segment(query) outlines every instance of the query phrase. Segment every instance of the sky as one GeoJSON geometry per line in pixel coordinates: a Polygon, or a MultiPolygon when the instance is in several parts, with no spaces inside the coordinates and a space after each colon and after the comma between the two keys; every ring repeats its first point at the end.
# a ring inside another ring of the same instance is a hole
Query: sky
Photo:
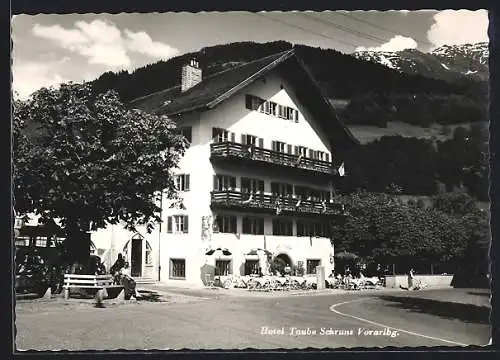
{"type": "Polygon", "coordinates": [[[364,11],[344,12],[336,11],[314,12],[240,12],[101,14],[64,14],[15,15],[12,20],[13,55],[12,60],[13,89],[20,98],[26,98],[34,91],[45,86],[53,86],[70,81],[77,82],[93,80],[108,71],[133,70],[144,65],[202,49],[204,47],[243,41],[263,42],[285,40],[292,43],[332,49],[347,53],[363,50],[378,51],[398,51],[410,48],[428,51],[445,44],[450,45],[487,41],[488,14],[486,10],[403,11],[364,11]]]}

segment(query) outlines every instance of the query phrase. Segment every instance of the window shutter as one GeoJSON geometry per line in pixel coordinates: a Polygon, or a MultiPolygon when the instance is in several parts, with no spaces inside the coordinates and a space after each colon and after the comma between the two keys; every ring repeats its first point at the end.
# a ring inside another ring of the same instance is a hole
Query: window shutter
{"type": "Polygon", "coordinates": [[[230,180],[230,184],[231,190],[237,189],[236,188],[236,179],[235,177],[231,177],[230,180]]]}
{"type": "Polygon", "coordinates": [[[258,147],[262,148],[264,147],[263,143],[264,139],[263,138],[259,138],[258,141],[258,147]]]}
{"type": "Polygon", "coordinates": [[[295,155],[299,155],[299,147],[298,146],[294,146],[294,151],[295,155]]]}
{"type": "Polygon", "coordinates": [[[287,144],[287,152],[288,154],[292,154],[292,146],[291,144],[287,144]]]}
{"type": "Polygon", "coordinates": [[[325,155],[325,161],[330,162],[329,155],[327,152],[325,155]]]}
{"type": "Polygon", "coordinates": [[[277,146],[276,145],[276,141],[273,140],[272,143],[272,150],[275,151],[276,151],[277,146]]]}
{"type": "Polygon", "coordinates": [[[309,150],[309,156],[310,158],[314,158],[314,150],[310,149],[309,150]]]}
{"type": "Polygon", "coordinates": [[[245,97],[245,105],[247,109],[252,110],[253,110],[252,106],[253,100],[253,96],[248,94],[245,97]]]}
{"type": "Polygon", "coordinates": [[[183,233],[188,233],[188,216],[186,216],[188,215],[184,216],[184,226],[183,233]]]}
{"type": "Polygon", "coordinates": [[[244,145],[246,145],[247,141],[246,143],[247,138],[245,134],[242,134],[241,137],[241,143],[244,145]]]}
{"type": "Polygon", "coordinates": [[[230,140],[231,142],[235,142],[235,133],[231,132],[230,135],[230,140]]]}
{"type": "Polygon", "coordinates": [[[190,174],[186,174],[185,176],[184,174],[185,178],[184,183],[185,191],[189,191],[190,189],[190,174]]]}
{"type": "Polygon", "coordinates": [[[259,181],[259,186],[258,184],[259,188],[259,190],[262,194],[264,191],[264,181],[260,180],[262,181],[259,181]]]}
{"type": "Polygon", "coordinates": [[[167,218],[167,233],[172,233],[172,218],[173,217],[169,216],[167,218]]]}
{"type": "Polygon", "coordinates": [[[213,129],[212,127],[212,139],[215,141],[217,141],[217,136],[219,132],[219,129],[214,127],[213,129]]]}

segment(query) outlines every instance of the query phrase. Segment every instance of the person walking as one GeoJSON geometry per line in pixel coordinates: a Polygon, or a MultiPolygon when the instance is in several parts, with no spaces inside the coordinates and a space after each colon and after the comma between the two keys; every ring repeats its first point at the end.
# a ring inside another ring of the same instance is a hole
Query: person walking
{"type": "Polygon", "coordinates": [[[408,276],[408,290],[413,290],[414,288],[414,270],[412,267],[409,271],[408,276]]]}

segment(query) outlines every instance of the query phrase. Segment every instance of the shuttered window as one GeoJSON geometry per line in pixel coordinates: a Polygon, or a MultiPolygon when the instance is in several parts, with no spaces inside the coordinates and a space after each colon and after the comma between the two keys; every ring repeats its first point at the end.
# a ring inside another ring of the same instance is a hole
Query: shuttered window
{"type": "Polygon", "coordinates": [[[213,128],[212,134],[212,138],[214,142],[219,142],[217,143],[231,141],[235,142],[234,141],[234,134],[231,133],[227,130],[219,128],[213,128]]]}
{"type": "Polygon", "coordinates": [[[180,175],[175,175],[174,179],[177,191],[189,191],[190,189],[190,175],[188,174],[178,174],[180,175]]]}
{"type": "Polygon", "coordinates": [[[173,216],[168,216],[167,219],[167,233],[188,233],[188,216],[184,215],[175,215],[173,216]]]}

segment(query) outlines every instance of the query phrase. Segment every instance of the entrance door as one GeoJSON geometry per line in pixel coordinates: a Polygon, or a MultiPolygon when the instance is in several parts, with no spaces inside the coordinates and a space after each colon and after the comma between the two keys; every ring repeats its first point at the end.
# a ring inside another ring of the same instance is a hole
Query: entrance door
{"type": "Polygon", "coordinates": [[[131,242],[131,276],[134,277],[138,277],[142,276],[142,243],[143,239],[141,238],[133,238],[131,242]]]}

